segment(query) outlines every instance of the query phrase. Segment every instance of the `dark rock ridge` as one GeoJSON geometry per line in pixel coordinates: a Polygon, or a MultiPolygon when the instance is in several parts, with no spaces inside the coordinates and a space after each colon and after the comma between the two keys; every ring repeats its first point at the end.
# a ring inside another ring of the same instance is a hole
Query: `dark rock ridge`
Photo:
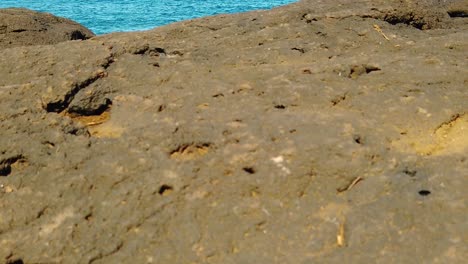
{"type": "Polygon", "coordinates": [[[42,45],[54,44],[69,40],[83,40],[88,39],[94,36],[93,32],[79,24],[68,19],[57,17],[47,13],[43,13],[20,8],[9,8],[7,9],[0,9],[0,49],[19,46],[42,45]]]}
{"type": "Polygon", "coordinates": [[[108,34],[84,41],[66,42],[48,46],[20,47],[0,50],[0,262],[9,263],[464,263],[466,259],[468,116],[468,22],[460,14],[464,7],[457,1],[318,0],[301,2],[272,10],[210,17],[177,23],[145,32],[108,34]]]}

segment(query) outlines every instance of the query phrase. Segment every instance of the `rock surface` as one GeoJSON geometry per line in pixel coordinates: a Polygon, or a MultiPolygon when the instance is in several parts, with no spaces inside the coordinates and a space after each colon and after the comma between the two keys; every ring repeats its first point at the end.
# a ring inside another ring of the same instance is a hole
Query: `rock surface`
{"type": "Polygon", "coordinates": [[[272,10],[211,17],[177,23],[145,32],[110,34],[79,42],[67,42],[49,46],[11,48],[0,51],[0,209],[0,258],[7,263],[463,263],[466,259],[467,224],[468,126],[468,24],[465,16],[453,16],[457,1],[317,1],[301,2],[272,10]]]}
{"type": "Polygon", "coordinates": [[[83,40],[88,39],[94,36],[93,32],[77,23],[68,19],[57,17],[47,13],[43,13],[20,8],[11,8],[7,9],[0,9],[0,49],[18,46],[39,45],[57,44],[57,43],[69,40],[83,40]]]}

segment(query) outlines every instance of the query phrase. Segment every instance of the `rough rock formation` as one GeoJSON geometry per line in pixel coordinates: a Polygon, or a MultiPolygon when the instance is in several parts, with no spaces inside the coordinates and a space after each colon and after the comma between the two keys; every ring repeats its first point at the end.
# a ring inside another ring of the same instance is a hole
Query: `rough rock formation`
{"type": "Polygon", "coordinates": [[[269,11],[217,16],[182,22],[144,32],[111,34],[80,42],[67,42],[49,46],[11,48],[0,51],[0,236],[0,258],[7,263],[463,263],[466,259],[468,147],[468,24],[458,1],[317,1],[301,2],[269,11]]]}
{"type": "Polygon", "coordinates": [[[42,13],[20,8],[11,8],[7,9],[0,9],[0,49],[18,46],[55,44],[61,42],[69,40],[84,40],[93,37],[94,33],[77,23],[68,19],[57,17],[47,13],[42,13]]]}

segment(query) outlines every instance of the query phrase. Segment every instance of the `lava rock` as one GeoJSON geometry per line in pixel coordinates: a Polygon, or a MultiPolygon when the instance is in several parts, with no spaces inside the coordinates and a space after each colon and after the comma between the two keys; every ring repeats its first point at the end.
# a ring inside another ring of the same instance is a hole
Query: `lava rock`
{"type": "Polygon", "coordinates": [[[339,0],[333,1],[306,0],[272,10],[208,17],[180,22],[148,31],[102,35],[89,40],[0,50],[0,258],[6,263],[390,263],[466,263],[466,211],[468,128],[467,72],[468,27],[461,8],[450,9],[440,0],[339,0]]]}
{"type": "Polygon", "coordinates": [[[94,36],[93,32],[79,24],[71,20],[54,16],[53,14],[38,12],[22,8],[9,8],[7,9],[0,9],[0,49],[19,46],[40,45],[56,44],[57,43],[70,40],[84,40],[94,36]]]}

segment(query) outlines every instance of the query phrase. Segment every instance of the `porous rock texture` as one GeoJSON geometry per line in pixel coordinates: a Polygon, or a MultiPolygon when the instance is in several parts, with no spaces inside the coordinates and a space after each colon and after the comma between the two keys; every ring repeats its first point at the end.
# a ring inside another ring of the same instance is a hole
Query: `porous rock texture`
{"type": "Polygon", "coordinates": [[[68,19],[57,17],[47,13],[43,13],[21,8],[10,8],[6,9],[0,9],[0,49],[19,46],[36,45],[43,45],[54,44],[69,40],[81,40],[88,39],[94,36],[93,32],[79,24],[68,19]]]}
{"type": "Polygon", "coordinates": [[[467,254],[466,206],[468,137],[468,25],[461,1],[305,0],[272,10],[211,17],[181,22],[143,32],[109,34],[78,42],[67,42],[46,46],[8,48],[0,51],[0,211],[0,258],[6,263],[465,263],[467,254]]]}

